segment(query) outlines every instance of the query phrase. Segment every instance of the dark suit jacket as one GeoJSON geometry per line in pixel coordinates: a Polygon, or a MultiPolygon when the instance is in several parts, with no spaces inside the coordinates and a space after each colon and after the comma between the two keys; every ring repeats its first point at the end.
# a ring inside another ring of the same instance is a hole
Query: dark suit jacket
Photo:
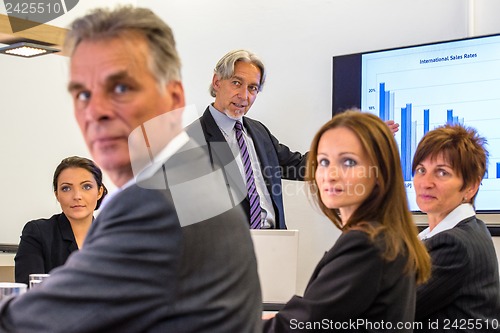
{"type": "MultiPolygon", "coordinates": [[[[276,213],[276,229],[286,229],[282,192],[282,184],[281,179],[294,180],[303,180],[305,173],[305,167],[307,159],[307,154],[303,155],[297,152],[291,152],[288,147],[280,143],[262,123],[247,117],[243,117],[243,123],[250,137],[252,137],[258,158],[260,162],[263,176],[269,193],[272,199],[274,209],[276,213]]],[[[200,119],[200,122],[204,137],[197,133],[196,128],[192,125],[187,128],[188,134],[198,142],[208,144],[211,156],[216,155],[222,156],[224,165],[228,164],[234,157],[224,137],[211,114],[208,107],[200,119]],[[225,145],[215,145],[218,143],[225,143],[225,145]]],[[[244,203],[246,213],[249,215],[249,204],[247,198],[244,203]]]]}
{"type": "Polygon", "coordinates": [[[17,253],[15,257],[15,278],[16,282],[29,284],[29,274],[36,273],[49,273],[54,268],[63,265],[72,252],[78,250],[77,244],[69,221],[65,215],[63,213],[54,215],[48,219],[42,219],[29,221],[24,227],[22,233],[17,253]]]}
{"type": "MultiPolygon", "coordinates": [[[[424,331],[429,331],[427,324],[429,320],[433,322],[438,321],[440,330],[445,331],[444,325],[451,320],[450,324],[456,319],[465,321],[478,319],[489,320],[490,328],[492,319],[500,320],[500,299],[499,270],[495,251],[491,236],[484,223],[475,217],[471,217],[462,221],[453,228],[439,233],[424,241],[432,260],[432,275],[430,280],[418,288],[417,293],[416,320],[423,322],[424,331]]],[[[475,324],[468,328],[466,324],[461,331],[450,326],[445,332],[485,332],[486,323],[482,322],[484,328],[480,329],[475,324]]]]}
{"type": "Polygon", "coordinates": [[[351,230],[342,234],[332,248],[325,255],[316,267],[305,291],[303,297],[293,296],[284,307],[273,319],[264,322],[264,332],[304,332],[323,331],[327,332],[338,331],[334,328],[343,327],[342,332],[368,332],[375,331],[368,325],[348,325],[360,319],[378,326],[382,321],[394,324],[393,329],[387,332],[412,332],[401,329],[394,329],[398,322],[409,323],[413,322],[414,316],[416,287],[414,274],[403,274],[407,257],[401,255],[393,261],[385,261],[381,256],[384,245],[381,236],[375,244],[364,231],[351,230]],[[317,330],[307,330],[309,323],[315,323],[317,330]]]}
{"type": "MultiPolygon", "coordinates": [[[[0,304],[0,332],[69,332],[73,333],[84,332],[130,333],[145,332],[184,332],[209,333],[260,332],[262,307],[261,293],[252,241],[241,207],[237,206],[216,216],[206,215],[206,220],[182,226],[178,217],[208,204],[195,196],[200,189],[194,186],[199,180],[204,190],[211,186],[200,178],[213,172],[208,157],[198,149],[188,150],[190,143],[182,151],[171,157],[155,175],[125,189],[110,200],[93,223],[82,249],[71,255],[65,265],[53,270],[51,275],[40,287],[0,304]],[[189,196],[176,196],[186,190],[189,196]],[[183,182],[194,181],[183,189],[183,182]],[[163,188],[166,180],[169,187],[163,188]]],[[[213,195],[202,198],[218,206],[217,196],[213,195]]],[[[215,193],[220,184],[213,184],[215,193]]]]}

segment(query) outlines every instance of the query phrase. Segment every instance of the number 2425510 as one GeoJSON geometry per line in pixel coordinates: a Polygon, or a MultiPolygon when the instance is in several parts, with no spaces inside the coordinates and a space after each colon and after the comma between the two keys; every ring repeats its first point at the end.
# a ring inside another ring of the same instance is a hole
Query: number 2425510
{"type": "Polygon", "coordinates": [[[15,4],[5,2],[5,6],[6,8],[7,14],[39,14],[48,13],[46,14],[55,13],[62,13],[63,9],[60,2],[50,3],[37,3],[29,2],[31,3],[22,2],[18,2],[15,4]]]}
{"type": "Polygon", "coordinates": [[[452,329],[456,330],[457,329],[462,330],[467,329],[471,330],[492,329],[496,329],[500,328],[500,323],[498,319],[483,319],[477,318],[479,319],[458,319],[452,320],[448,319],[444,319],[443,325],[443,329],[447,330],[448,329],[452,329]]]}

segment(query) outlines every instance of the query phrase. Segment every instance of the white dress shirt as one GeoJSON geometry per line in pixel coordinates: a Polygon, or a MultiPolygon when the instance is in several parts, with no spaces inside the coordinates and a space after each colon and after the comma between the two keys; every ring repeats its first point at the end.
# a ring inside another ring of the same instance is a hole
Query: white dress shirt
{"type": "Polygon", "coordinates": [[[434,236],[439,233],[453,228],[460,222],[467,218],[471,217],[475,215],[474,207],[469,203],[465,203],[461,204],[452,211],[440,222],[434,227],[431,232],[429,227],[420,232],[418,236],[421,240],[425,240],[434,236]]]}
{"type": "MultiPolygon", "coordinates": [[[[257,191],[259,195],[261,208],[265,209],[267,213],[266,220],[273,226],[275,226],[275,213],[270,195],[267,189],[261,169],[260,164],[252,138],[248,134],[243,122],[242,118],[241,121],[243,125],[243,134],[245,142],[247,146],[254,176],[257,191]]],[[[246,177],[238,143],[236,139],[236,134],[234,128],[236,121],[235,119],[230,118],[223,113],[214,108],[213,105],[209,105],[209,110],[216,123],[224,136],[232,151],[234,156],[239,156],[235,159],[243,179],[245,180],[246,177]]]]}

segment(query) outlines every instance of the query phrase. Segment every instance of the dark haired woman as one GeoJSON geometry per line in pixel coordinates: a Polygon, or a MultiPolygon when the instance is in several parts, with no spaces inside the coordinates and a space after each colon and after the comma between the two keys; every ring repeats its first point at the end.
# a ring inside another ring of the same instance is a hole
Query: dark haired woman
{"type": "Polygon", "coordinates": [[[72,252],[79,249],[83,244],[87,233],[92,223],[94,210],[98,209],[108,191],[102,182],[102,172],[93,161],[86,158],[74,156],[63,159],[54,172],[53,181],[53,187],[54,193],[62,209],[62,213],[53,215],[50,219],[41,219],[29,221],[23,229],[19,246],[15,259],[15,281],[28,284],[29,275],[35,273],[49,273],[53,268],[63,265],[72,252]]]}
{"type": "Polygon", "coordinates": [[[414,184],[417,203],[422,212],[427,214],[429,227],[419,234],[430,254],[432,262],[432,271],[431,278],[417,289],[417,298],[415,319],[423,323],[423,331],[429,331],[428,323],[435,323],[439,325],[439,329],[466,332],[499,332],[498,327],[500,316],[500,287],[497,257],[491,236],[484,222],[476,217],[474,203],[482,180],[486,172],[488,152],[485,147],[486,141],[475,129],[456,124],[447,124],[428,132],[419,143],[413,159],[414,184]]]}

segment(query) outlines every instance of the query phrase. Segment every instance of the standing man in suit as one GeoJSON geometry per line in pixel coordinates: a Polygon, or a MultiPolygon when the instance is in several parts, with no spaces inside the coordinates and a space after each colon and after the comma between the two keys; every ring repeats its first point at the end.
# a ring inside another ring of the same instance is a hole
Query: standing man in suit
{"type": "MultiPolygon", "coordinates": [[[[303,180],[307,155],[292,151],[275,137],[265,125],[258,121],[245,116],[253,104],[258,94],[263,88],[266,76],[265,66],[256,54],[246,50],[234,50],[223,56],[216,65],[210,89],[210,93],[215,99],[214,103],[210,104],[199,120],[201,125],[204,136],[196,138],[197,131],[193,133],[196,127],[190,126],[187,131],[193,137],[200,142],[206,141],[210,151],[214,155],[229,148],[236,155],[241,154],[236,137],[235,128],[237,121],[241,121],[243,128],[243,138],[247,147],[260,204],[265,216],[264,221],[259,227],[266,228],[286,229],[282,192],[282,179],[295,180],[303,180]]],[[[240,173],[245,179],[244,163],[241,158],[236,158],[236,162],[240,167],[240,173]]],[[[242,202],[246,208],[247,215],[250,219],[250,197],[242,202]]],[[[230,155],[224,152],[224,156],[230,155]]]]}
{"type": "MultiPolygon", "coordinates": [[[[304,177],[307,154],[292,151],[285,145],[281,144],[265,125],[258,121],[246,116],[258,94],[263,88],[266,77],[266,70],[264,64],[257,55],[247,50],[240,49],[229,52],[220,59],[215,68],[209,91],[215,101],[207,107],[204,113],[195,124],[188,127],[187,132],[198,142],[207,143],[212,160],[218,160],[222,165],[226,165],[232,161],[231,153],[238,157],[234,159],[240,168],[240,173],[244,179],[248,179],[238,141],[235,126],[239,120],[244,130],[242,136],[247,148],[257,192],[263,214],[262,222],[257,228],[265,228],[286,229],[282,190],[282,179],[303,181],[304,177]],[[203,136],[199,136],[199,125],[201,125],[203,136]]],[[[251,199],[249,195],[243,202],[247,216],[251,221],[251,199]]],[[[389,119],[386,123],[394,134],[400,125],[389,119]]]]}
{"type": "Polygon", "coordinates": [[[220,168],[214,168],[203,145],[196,145],[183,130],[181,121],[184,93],[180,77],[180,63],[171,29],[148,8],[120,7],[114,10],[98,9],[74,22],[68,34],[66,46],[71,57],[69,90],[74,102],[75,115],[89,150],[95,160],[107,173],[119,190],[107,203],[91,227],[82,250],[70,256],[66,264],[51,272],[51,276],[37,288],[19,296],[5,300],[0,305],[0,332],[163,332],[260,332],[261,294],[251,237],[241,208],[232,201],[220,198],[221,176],[220,168]]]}

